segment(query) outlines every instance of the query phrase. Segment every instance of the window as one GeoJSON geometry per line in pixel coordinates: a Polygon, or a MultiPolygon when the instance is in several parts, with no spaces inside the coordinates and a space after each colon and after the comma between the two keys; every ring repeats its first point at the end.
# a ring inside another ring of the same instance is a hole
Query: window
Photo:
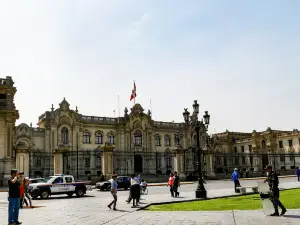
{"type": "Polygon", "coordinates": [[[235,157],[235,165],[239,165],[239,158],[237,157],[235,157]]]}
{"type": "Polygon", "coordinates": [[[288,143],[289,143],[289,147],[292,147],[293,145],[293,140],[289,140],[288,143]]]}
{"type": "Polygon", "coordinates": [[[41,158],[39,157],[37,157],[35,162],[35,166],[39,167],[40,165],[41,167],[41,158]]]}
{"type": "Polygon", "coordinates": [[[108,136],[108,143],[113,144],[115,144],[115,139],[114,135],[110,133],[108,136]]]}
{"type": "Polygon", "coordinates": [[[72,177],[65,177],[66,184],[67,183],[72,183],[72,177]]]}
{"type": "Polygon", "coordinates": [[[165,146],[167,147],[171,146],[171,140],[169,136],[167,134],[165,137],[165,146]]]}
{"type": "Polygon", "coordinates": [[[265,148],[266,146],[265,140],[263,140],[262,143],[262,148],[265,148]]]}
{"type": "Polygon", "coordinates": [[[90,158],[85,158],[85,167],[90,167],[90,158]]]}
{"type": "Polygon", "coordinates": [[[161,146],[161,139],[159,135],[156,135],[155,140],[156,142],[156,146],[161,146]]]}
{"type": "Polygon", "coordinates": [[[252,145],[247,146],[249,147],[249,152],[252,152],[252,145]]]}
{"type": "Polygon", "coordinates": [[[87,144],[91,143],[90,140],[90,136],[89,132],[84,132],[83,137],[83,143],[87,144]]]}
{"type": "Polygon", "coordinates": [[[234,153],[237,153],[237,147],[234,147],[234,153]]]}
{"type": "Polygon", "coordinates": [[[53,184],[62,183],[63,183],[63,178],[61,177],[57,177],[53,182],[53,184]]]}
{"type": "Polygon", "coordinates": [[[279,148],[283,148],[283,142],[281,141],[279,141],[279,148]]]}
{"type": "Polygon", "coordinates": [[[136,132],[135,130],[134,137],[134,144],[137,145],[142,145],[142,134],[138,129],[136,132]]]}
{"type": "Polygon", "coordinates": [[[244,146],[241,146],[241,152],[244,153],[245,149],[244,150],[244,146]]]}
{"type": "Polygon", "coordinates": [[[244,157],[242,157],[242,164],[245,165],[246,163],[246,158],[244,157]]]}
{"type": "Polygon", "coordinates": [[[62,127],[61,134],[61,142],[64,144],[68,144],[68,130],[65,126],[63,129],[62,127]]]}
{"type": "Polygon", "coordinates": [[[103,137],[101,133],[99,132],[97,132],[95,136],[96,140],[95,141],[96,144],[102,144],[103,142],[103,137]]]}

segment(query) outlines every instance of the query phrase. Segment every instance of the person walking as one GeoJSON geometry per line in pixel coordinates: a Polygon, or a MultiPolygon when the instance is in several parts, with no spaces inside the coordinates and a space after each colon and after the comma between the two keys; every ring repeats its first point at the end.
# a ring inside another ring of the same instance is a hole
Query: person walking
{"type": "MultiPolygon", "coordinates": [[[[137,183],[140,187],[140,183],[139,179],[134,175],[136,174],[131,174],[130,185],[131,185],[130,188],[130,190],[133,185],[137,185],[137,183]]],[[[131,189],[129,192],[129,196],[126,201],[128,204],[131,202],[132,198],[131,193],[131,189]]]]}
{"type": "Polygon", "coordinates": [[[17,169],[13,169],[12,171],[11,169],[11,177],[8,181],[9,191],[8,203],[9,201],[8,210],[8,225],[12,225],[21,224],[23,223],[18,220],[19,215],[20,201],[20,180],[18,179],[19,175],[17,169]]]}
{"type": "Polygon", "coordinates": [[[232,180],[234,183],[234,185],[235,193],[239,193],[240,191],[236,188],[239,187],[240,187],[239,176],[239,170],[236,168],[235,168],[233,173],[232,174],[232,180]]]}
{"type": "Polygon", "coordinates": [[[300,180],[300,170],[298,166],[296,170],[296,175],[298,179],[298,183],[300,180]]]}
{"type": "Polygon", "coordinates": [[[174,175],[173,189],[175,196],[175,197],[179,197],[178,187],[180,187],[180,179],[176,171],[175,170],[174,175]]]}
{"type": "Polygon", "coordinates": [[[173,173],[171,173],[168,181],[167,187],[171,187],[170,188],[171,197],[174,197],[174,191],[173,187],[174,181],[174,177],[173,173]]]}
{"type": "Polygon", "coordinates": [[[117,197],[117,187],[118,189],[117,179],[118,179],[116,174],[115,173],[112,177],[111,181],[110,179],[111,187],[111,193],[113,197],[113,201],[108,205],[108,208],[111,209],[112,204],[113,206],[113,210],[118,210],[116,209],[117,197]]]}
{"type": "Polygon", "coordinates": [[[26,208],[33,208],[32,204],[32,200],[28,192],[30,179],[27,177],[25,178],[24,191],[24,199],[26,206],[26,208]]]}
{"type": "Polygon", "coordinates": [[[269,216],[279,216],[279,212],[278,207],[282,208],[281,209],[281,213],[280,216],[283,216],[286,212],[287,211],[279,199],[279,190],[278,186],[279,184],[279,180],[277,174],[273,171],[272,166],[273,165],[267,165],[266,168],[267,176],[267,180],[266,178],[265,182],[268,182],[270,190],[271,200],[273,204],[275,211],[274,213],[269,216]]]}
{"type": "Polygon", "coordinates": [[[23,208],[24,200],[24,199],[25,185],[24,187],[25,179],[23,177],[24,173],[22,171],[19,175],[20,187],[20,208],[23,208]]]}

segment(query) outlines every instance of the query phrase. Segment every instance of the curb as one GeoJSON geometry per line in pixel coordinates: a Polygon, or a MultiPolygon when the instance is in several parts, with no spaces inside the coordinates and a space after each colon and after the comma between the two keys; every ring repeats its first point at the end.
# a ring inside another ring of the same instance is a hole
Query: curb
{"type": "MultiPolygon", "coordinates": [[[[253,193],[240,194],[236,195],[232,195],[216,197],[209,198],[203,199],[193,199],[178,201],[161,202],[155,203],[151,203],[142,207],[141,207],[135,211],[137,211],[144,210],[153,205],[166,205],[178,203],[190,202],[201,201],[205,201],[209,200],[220,199],[234,197],[239,197],[243,196],[256,195],[260,193],[255,193],[251,192],[253,193]]],[[[290,190],[299,189],[299,187],[294,187],[296,188],[280,189],[280,191],[290,190]]]]}
{"type": "MultiPolygon", "coordinates": [[[[266,177],[258,177],[254,178],[241,178],[238,180],[259,180],[266,179],[266,177]]],[[[296,177],[296,175],[288,175],[284,176],[278,176],[278,178],[287,178],[296,177]]]]}
{"type": "MultiPolygon", "coordinates": [[[[148,183],[147,186],[166,186],[169,184],[165,183],[148,183]]],[[[195,183],[193,182],[180,182],[180,185],[193,184],[195,183]]]]}

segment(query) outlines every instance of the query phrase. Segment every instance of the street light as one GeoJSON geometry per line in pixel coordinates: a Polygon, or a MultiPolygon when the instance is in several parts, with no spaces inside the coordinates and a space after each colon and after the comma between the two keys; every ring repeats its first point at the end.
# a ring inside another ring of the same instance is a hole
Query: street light
{"type": "Polygon", "coordinates": [[[198,177],[198,184],[197,188],[195,192],[196,198],[207,198],[207,192],[204,186],[202,176],[201,161],[201,155],[202,151],[200,146],[200,130],[204,130],[206,132],[208,126],[210,122],[210,116],[206,110],[205,113],[203,117],[204,121],[203,123],[202,119],[200,122],[198,119],[199,109],[199,105],[195,99],[193,106],[193,111],[194,109],[192,116],[190,116],[190,113],[187,108],[184,109],[183,116],[185,121],[187,125],[192,127],[196,132],[196,138],[197,146],[196,144],[197,150],[197,155],[198,163],[197,161],[198,177]]]}

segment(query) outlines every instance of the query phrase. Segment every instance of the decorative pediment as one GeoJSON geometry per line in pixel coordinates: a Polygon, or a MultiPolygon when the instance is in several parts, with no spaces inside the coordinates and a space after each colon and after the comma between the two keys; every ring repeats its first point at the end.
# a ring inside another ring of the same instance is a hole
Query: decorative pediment
{"type": "Polygon", "coordinates": [[[71,126],[71,122],[69,118],[65,116],[61,118],[60,117],[59,124],[62,125],[67,125],[71,126]]]}
{"type": "Polygon", "coordinates": [[[19,137],[30,137],[31,135],[31,129],[27,124],[23,123],[18,126],[17,127],[15,133],[16,131],[16,136],[19,137]]]}
{"type": "Polygon", "coordinates": [[[27,150],[31,149],[32,145],[33,145],[31,141],[32,140],[30,140],[27,138],[22,138],[17,140],[15,145],[14,146],[15,149],[20,150],[27,150]]]}
{"type": "Polygon", "coordinates": [[[133,127],[135,129],[141,129],[142,127],[142,123],[139,121],[135,121],[133,127]]]}

